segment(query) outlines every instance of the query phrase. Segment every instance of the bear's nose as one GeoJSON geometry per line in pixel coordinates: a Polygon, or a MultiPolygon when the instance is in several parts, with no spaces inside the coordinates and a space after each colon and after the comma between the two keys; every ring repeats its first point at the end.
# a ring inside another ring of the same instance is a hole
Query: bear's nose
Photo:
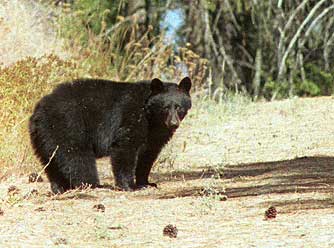
{"type": "Polygon", "coordinates": [[[178,117],[177,116],[173,116],[170,121],[169,123],[169,127],[173,129],[175,129],[179,127],[180,122],[178,117]]]}
{"type": "Polygon", "coordinates": [[[175,129],[179,127],[179,123],[177,122],[171,122],[170,124],[170,128],[175,129]]]}

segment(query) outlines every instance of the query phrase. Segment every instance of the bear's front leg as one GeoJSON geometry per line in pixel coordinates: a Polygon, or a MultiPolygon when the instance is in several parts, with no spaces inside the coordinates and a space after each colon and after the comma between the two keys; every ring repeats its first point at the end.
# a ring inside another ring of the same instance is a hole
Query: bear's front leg
{"type": "Polygon", "coordinates": [[[135,177],[135,172],[137,156],[137,149],[128,149],[130,148],[124,149],[118,148],[113,150],[111,153],[111,160],[114,177],[116,187],[122,190],[129,191],[131,191],[135,189],[135,185],[134,181],[135,177]]]}
{"type": "Polygon", "coordinates": [[[143,152],[139,153],[137,165],[136,170],[136,184],[137,188],[144,188],[148,186],[157,187],[157,184],[153,183],[149,183],[148,179],[149,177],[150,172],[154,162],[158,156],[160,149],[159,147],[154,149],[149,147],[143,152]]]}

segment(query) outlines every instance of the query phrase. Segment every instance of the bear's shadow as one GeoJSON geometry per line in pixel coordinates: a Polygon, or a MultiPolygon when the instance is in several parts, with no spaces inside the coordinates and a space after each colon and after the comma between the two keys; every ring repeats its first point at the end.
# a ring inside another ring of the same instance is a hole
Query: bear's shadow
{"type": "MultiPolygon", "coordinates": [[[[321,193],[334,193],[334,157],[320,156],[304,157],[289,160],[246,164],[230,165],[225,166],[222,174],[220,178],[223,180],[219,185],[218,190],[224,191],[228,198],[235,198],[273,194],[302,193],[316,192],[321,193]],[[247,186],[240,182],[247,181],[247,186]]],[[[167,181],[172,182],[192,180],[200,180],[203,178],[210,178],[215,175],[214,171],[207,168],[202,168],[202,170],[181,172],[173,172],[172,178],[170,173],[153,173],[152,177],[157,179],[161,182],[167,181]]],[[[319,199],[293,200],[274,202],[267,202],[277,206],[282,205],[303,205],[302,209],[315,208],[329,208],[334,207],[334,201],[333,197],[319,199]]],[[[197,195],[204,188],[201,186],[192,186],[190,187],[178,187],[171,191],[167,191],[157,195],[158,198],[163,199],[178,197],[184,197],[197,195]]],[[[195,185],[199,185],[202,183],[195,183],[195,185]]]]}

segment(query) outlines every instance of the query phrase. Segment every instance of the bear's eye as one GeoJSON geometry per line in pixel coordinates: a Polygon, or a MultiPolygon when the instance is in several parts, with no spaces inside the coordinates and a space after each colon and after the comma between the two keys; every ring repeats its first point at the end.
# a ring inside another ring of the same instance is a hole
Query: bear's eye
{"type": "Polygon", "coordinates": [[[178,115],[181,120],[184,118],[187,113],[183,111],[178,111],[178,115]]]}

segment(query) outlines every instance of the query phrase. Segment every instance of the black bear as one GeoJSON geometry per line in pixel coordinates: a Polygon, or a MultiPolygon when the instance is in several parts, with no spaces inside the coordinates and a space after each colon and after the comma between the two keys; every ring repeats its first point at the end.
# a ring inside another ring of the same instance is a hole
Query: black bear
{"type": "Polygon", "coordinates": [[[67,83],[61,84],[50,94],[45,96],[37,103],[34,112],[29,121],[29,127],[31,142],[36,154],[45,168],[46,174],[51,184],[51,189],[55,194],[87,184],[96,187],[100,186],[96,165],[96,158],[110,156],[115,180],[115,186],[123,190],[128,190],[157,185],[148,182],[149,173],[154,162],[163,147],[169,140],[191,107],[191,100],[190,95],[191,79],[186,76],[179,84],[163,82],[156,78],[151,81],[142,81],[135,83],[116,82],[96,79],[82,79],[67,83]]]}

